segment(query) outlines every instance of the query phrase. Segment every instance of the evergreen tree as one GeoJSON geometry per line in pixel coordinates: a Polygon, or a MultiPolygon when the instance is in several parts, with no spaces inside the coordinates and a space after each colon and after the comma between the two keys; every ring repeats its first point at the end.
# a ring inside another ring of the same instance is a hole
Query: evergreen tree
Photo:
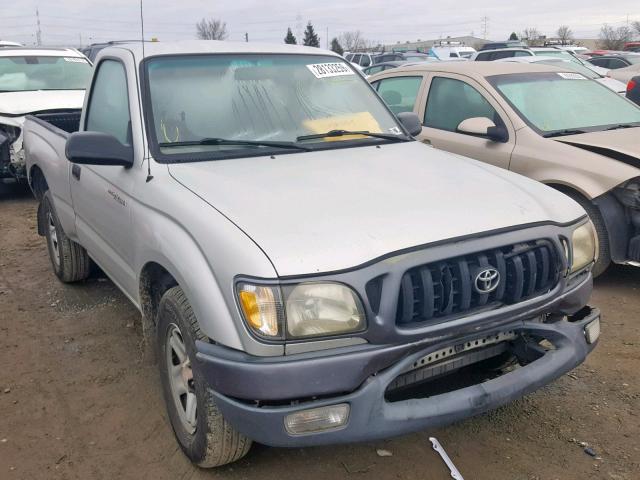
{"type": "Polygon", "coordinates": [[[331,42],[331,50],[339,55],[343,55],[344,51],[337,38],[334,37],[331,42]]]}
{"type": "Polygon", "coordinates": [[[289,29],[288,27],[286,36],[284,40],[285,44],[297,44],[297,40],[295,36],[294,36],[290,27],[289,29]]]}
{"type": "Polygon", "coordinates": [[[316,47],[320,47],[320,40],[313,27],[310,21],[305,29],[304,36],[303,45],[307,46],[316,47]]]}
{"type": "Polygon", "coordinates": [[[509,40],[519,40],[519,39],[516,33],[514,32],[512,32],[509,38],[509,40]]]}

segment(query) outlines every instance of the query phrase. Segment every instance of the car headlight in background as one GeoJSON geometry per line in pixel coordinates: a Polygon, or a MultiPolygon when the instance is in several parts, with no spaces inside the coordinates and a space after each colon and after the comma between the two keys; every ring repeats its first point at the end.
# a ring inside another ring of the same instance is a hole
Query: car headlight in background
{"type": "Polygon", "coordinates": [[[584,268],[593,262],[597,255],[597,244],[595,230],[591,221],[588,221],[574,230],[571,241],[572,245],[572,253],[570,274],[584,268]]]}
{"type": "Polygon", "coordinates": [[[304,283],[280,286],[256,285],[242,282],[238,286],[238,296],[243,316],[247,324],[254,333],[268,339],[281,340],[285,338],[296,339],[336,335],[360,331],[365,328],[366,322],[364,309],[357,295],[350,287],[337,283],[304,283]]]}
{"type": "Polygon", "coordinates": [[[640,209],[640,177],[629,180],[614,189],[613,192],[616,197],[624,206],[635,209],[640,209]]]}

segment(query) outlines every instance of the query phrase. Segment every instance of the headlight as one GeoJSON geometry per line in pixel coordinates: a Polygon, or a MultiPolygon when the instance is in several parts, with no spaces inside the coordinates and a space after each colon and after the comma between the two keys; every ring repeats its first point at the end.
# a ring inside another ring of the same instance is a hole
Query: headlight
{"type": "Polygon", "coordinates": [[[276,286],[259,286],[241,282],[238,286],[238,298],[245,321],[252,331],[258,335],[269,339],[280,340],[287,338],[295,339],[342,334],[356,332],[364,329],[366,325],[364,309],[356,293],[349,287],[336,283],[303,283],[295,285],[276,286]]]}
{"type": "Polygon", "coordinates": [[[640,177],[628,181],[617,187],[613,191],[617,199],[625,206],[635,209],[640,209],[640,177]]]}
{"type": "Polygon", "coordinates": [[[573,273],[587,266],[593,262],[597,254],[597,246],[595,230],[592,223],[589,221],[574,230],[572,237],[572,250],[571,268],[570,272],[573,273]]]}

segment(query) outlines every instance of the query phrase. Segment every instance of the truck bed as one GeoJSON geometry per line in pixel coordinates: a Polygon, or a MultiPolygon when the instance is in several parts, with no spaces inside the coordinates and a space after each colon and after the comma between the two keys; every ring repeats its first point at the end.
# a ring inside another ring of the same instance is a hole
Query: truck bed
{"type": "Polygon", "coordinates": [[[76,110],[78,111],[33,114],[28,117],[39,120],[39,123],[46,128],[51,129],[53,126],[56,130],[60,130],[68,134],[75,132],[79,130],[81,114],[81,110],[76,110]]]}

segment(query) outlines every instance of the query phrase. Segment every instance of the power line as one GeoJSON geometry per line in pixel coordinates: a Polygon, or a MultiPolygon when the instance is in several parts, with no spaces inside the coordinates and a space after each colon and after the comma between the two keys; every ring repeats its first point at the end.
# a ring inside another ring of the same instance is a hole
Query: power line
{"type": "Polygon", "coordinates": [[[484,15],[481,19],[481,28],[483,36],[483,39],[487,40],[488,36],[489,26],[488,27],[489,21],[489,17],[485,16],[484,15]]]}

